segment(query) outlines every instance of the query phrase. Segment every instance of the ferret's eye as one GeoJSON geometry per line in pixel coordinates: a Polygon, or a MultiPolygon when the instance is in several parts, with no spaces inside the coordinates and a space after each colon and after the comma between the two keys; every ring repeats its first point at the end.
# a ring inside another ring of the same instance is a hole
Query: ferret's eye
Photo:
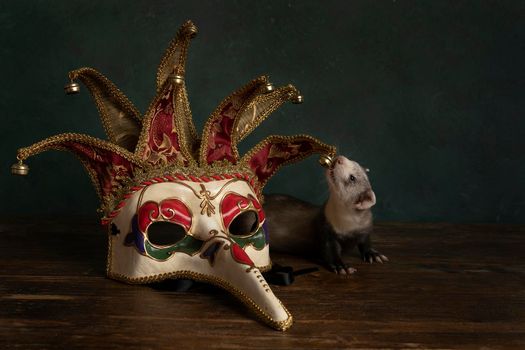
{"type": "Polygon", "coordinates": [[[345,185],[349,185],[355,182],[356,181],[356,177],[354,175],[350,175],[346,181],[345,180],[345,185]]]}

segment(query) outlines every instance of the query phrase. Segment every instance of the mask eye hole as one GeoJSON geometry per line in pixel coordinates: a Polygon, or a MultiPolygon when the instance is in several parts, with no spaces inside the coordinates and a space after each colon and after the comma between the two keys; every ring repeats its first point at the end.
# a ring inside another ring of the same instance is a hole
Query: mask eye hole
{"type": "Polygon", "coordinates": [[[160,221],[158,222],[154,222],[148,227],[147,234],[149,242],[154,245],[159,246],[169,246],[173,245],[181,240],[186,236],[186,232],[184,228],[180,225],[169,222],[164,222],[160,221]]]}
{"type": "Polygon", "coordinates": [[[259,227],[259,223],[258,216],[256,212],[252,210],[247,211],[243,212],[233,219],[229,226],[229,233],[234,236],[249,236],[255,233],[259,227]]]}

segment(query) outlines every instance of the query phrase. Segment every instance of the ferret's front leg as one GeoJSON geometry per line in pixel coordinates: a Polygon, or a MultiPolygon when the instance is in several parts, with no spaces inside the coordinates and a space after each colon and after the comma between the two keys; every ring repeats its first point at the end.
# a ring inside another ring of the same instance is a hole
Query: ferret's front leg
{"type": "Polygon", "coordinates": [[[366,262],[371,263],[375,262],[382,263],[390,260],[384,255],[372,248],[371,243],[370,234],[366,233],[361,236],[358,242],[358,248],[362,259],[366,262]]]}
{"type": "Polygon", "coordinates": [[[330,237],[326,237],[324,241],[321,246],[321,256],[323,260],[327,265],[330,270],[338,274],[352,274],[357,271],[356,269],[351,267],[342,260],[342,248],[340,242],[334,238],[330,237]]]}

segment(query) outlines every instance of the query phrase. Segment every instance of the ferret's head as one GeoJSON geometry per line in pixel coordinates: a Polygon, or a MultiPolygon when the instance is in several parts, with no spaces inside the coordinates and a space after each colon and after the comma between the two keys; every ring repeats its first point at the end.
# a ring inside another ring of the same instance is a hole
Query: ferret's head
{"type": "Polygon", "coordinates": [[[360,164],[343,156],[337,156],[333,161],[326,173],[327,181],[329,185],[331,196],[335,196],[339,200],[349,207],[359,210],[365,210],[371,208],[376,202],[376,198],[369,181],[367,174],[367,169],[363,168],[360,164]]]}

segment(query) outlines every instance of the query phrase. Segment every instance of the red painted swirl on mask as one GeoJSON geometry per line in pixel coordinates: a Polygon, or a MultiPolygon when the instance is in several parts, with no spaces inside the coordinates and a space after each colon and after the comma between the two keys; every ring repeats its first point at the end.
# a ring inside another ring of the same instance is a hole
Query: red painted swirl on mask
{"type": "Polygon", "coordinates": [[[166,199],[159,204],[160,209],[163,216],[166,220],[181,225],[188,231],[191,226],[192,221],[192,217],[191,213],[186,205],[181,201],[177,199],[166,199]]]}
{"type": "Polygon", "coordinates": [[[152,201],[148,201],[141,205],[138,211],[138,225],[141,232],[145,233],[152,222],[161,221],[167,221],[181,225],[188,231],[190,229],[192,221],[192,216],[190,211],[186,205],[181,201],[177,199],[172,198],[164,200],[159,203],[152,201]]]}
{"type": "Polygon", "coordinates": [[[220,209],[223,222],[225,228],[228,228],[233,219],[241,212],[246,210],[250,208],[250,206],[257,211],[259,222],[260,223],[264,222],[265,216],[262,207],[256,198],[249,194],[248,197],[245,197],[235,193],[230,193],[223,198],[220,209]]]}
{"type": "Polygon", "coordinates": [[[152,201],[148,201],[141,205],[138,211],[138,224],[140,232],[146,232],[149,225],[153,222],[158,220],[159,216],[159,211],[158,204],[152,201]]]}

